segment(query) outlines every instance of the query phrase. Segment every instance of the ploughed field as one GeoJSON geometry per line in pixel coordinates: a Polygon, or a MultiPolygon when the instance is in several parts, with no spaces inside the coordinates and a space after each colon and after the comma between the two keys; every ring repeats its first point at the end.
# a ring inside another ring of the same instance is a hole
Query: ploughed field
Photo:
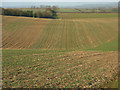
{"type": "MultiPolygon", "coordinates": [[[[118,56],[117,50],[118,46],[118,25],[117,14],[112,13],[106,14],[101,13],[97,14],[93,13],[86,14],[80,13],[75,13],[73,16],[73,13],[58,13],[60,19],[47,19],[23,17],[7,16],[3,16],[2,46],[3,50],[3,56],[2,60],[3,70],[3,87],[16,87],[14,88],[23,87],[45,87],[68,88],[68,87],[75,88],[82,88],[97,87],[101,87],[109,82],[116,80],[118,69],[117,71],[118,64],[117,66],[118,56]]],[[[107,87],[112,87],[111,85],[107,87]]]]}

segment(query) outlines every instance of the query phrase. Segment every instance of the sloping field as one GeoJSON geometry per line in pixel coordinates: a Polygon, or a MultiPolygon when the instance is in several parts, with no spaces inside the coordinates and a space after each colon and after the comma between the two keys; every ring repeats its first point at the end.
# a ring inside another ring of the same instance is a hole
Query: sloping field
{"type": "Polygon", "coordinates": [[[82,88],[99,87],[102,85],[112,81],[113,79],[117,77],[117,59],[118,61],[117,56],[118,56],[117,52],[107,52],[89,51],[65,52],[61,51],[57,51],[39,50],[4,50],[3,53],[3,87],[15,87],[13,88],[27,87],[31,88],[36,87],[53,88],[51,87],[62,88],[82,88]]]}
{"type": "MultiPolygon", "coordinates": [[[[3,46],[3,56],[2,60],[3,70],[3,87],[10,87],[19,88],[23,87],[32,88],[36,87],[38,88],[42,87],[53,88],[84,88],[101,87],[108,83],[113,81],[117,78],[118,70],[117,71],[118,65],[118,52],[117,54],[118,48],[118,25],[117,14],[110,14],[109,17],[105,16],[100,16],[99,14],[95,14],[95,16],[85,14],[84,18],[80,17],[83,15],[79,15],[77,20],[74,15],[72,19],[72,14],[67,16],[70,18],[66,18],[66,14],[64,19],[43,19],[23,17],[3,16],[3,43],[2,48],[3,46]],[[94,17],[95,18],[91,18],[91,16],[94,17]]],[[[114,86],[111,88],[116,88],[119,86],[114,86]]],[[[106,87],[111,87],[110,85],[106,87]]]]}
{"type": "MultiPolygon", "coordinates": [[[[38,19],[11,17],[4,16],[3,19],[3,48],[14,49],[29,49],[27,48],[34,49],[41,49],[60,50],[84,50],[94,48],[107,43],[117,41],[117,37],[118,28],[117,30],[118,25],[117,18],[109,18],[93,19],[89,18],[81,19],[60,19],[56,20],[46,19],[38,19]]],[[[115,45],[117,45],[117,42],[116,43],[115,45]]]]}
{"type": "Polygon", "coordinates": [[[118,33],[117,26],[117,18],[116,20],[114,19],[90,19],[80,20],[76,20],[72,19],[74,20],[55,20],[51,21],[44,30],[37,42],[30,48],[39,48],[50,49],[55,50],[53,49],[62,50],[79,50],[88,49],[96,47],[105,43],[108,43],[112,41],[116,40],[117,36],[117,31],[118,33]]]}
{"type": "Polygon", "coordinates": [[[79,19],[92,18],[116,18],[118,16],[117,13],[58,13],[59,17],[63,19],[79,19]]]}
{"type": "Polygon", "coordinates": [[[7,48],[10,49],[8,48],[18,49],[29,48],[32,44],[36,42],[36,41],[39,37],[47,23],[49,23],[50,20],[37,19],[25,18],[21,17],[23,18],[18,17],[8,16],[3,16],[3,41],[2,45],[3,43],[3,48],[7,48]]]}

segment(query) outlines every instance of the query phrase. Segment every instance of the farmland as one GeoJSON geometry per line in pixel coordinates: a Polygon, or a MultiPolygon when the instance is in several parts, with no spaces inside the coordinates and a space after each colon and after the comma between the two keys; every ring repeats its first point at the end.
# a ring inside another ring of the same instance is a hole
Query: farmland
{"type": "MultiPolygon", "coordinates": [[[[118,56],[118,25],[117,14],[113,13],[57,13],[60,19],[47,19],[37,18],[23,17],[7,16],[3,16],[3,33],[2,40],[3,56],[2,60],[3,68],[3,87],[12,87],[14,88],[27,87],[31,88],[35,87],[54,88],[83,88],[102,87],[103,85],[113,81],[117,79],[117,75],[118,69],[117,71],[118,64],[117,66],[118,56]]],[[[106,87],[111,87],[110,85],[106,87]]],[[[115,88],[117,87],[112,87],[115,88]]]]}
{"type": "MultiPolygon", "coordinates": [[[[118,9],[116,8],[101,8],[97,9],[93,8],[89,9],[90,8],[58,8],[57,11],[58,13],[62,12],[66,13],[64,12],[69,12],[67,13],[71,12],[69,13],[74,12],[82,13],[85,12],[83,13],[90,12],[88,13],[93,12],[99,12],[97,13],[102,12],[107,12],[111,13],[109,12],[113,13],[117,13],[118,11],[118,9]]],[[[41,12],[45,10],[45,8],[35,7],[37,8],[17,8],[17,9],[25,11],[28,10],[33,10],[34,12],[41,11],[41,12]]]]}
{"type": "Polygon", "coordinates": [[[96,13],[69,13],[71,14],[67,13],[58,13],[58,16],[60,16],[60,18],[65,19],[79,19],[92,18],[116,18],[118,15],[115,13],[98,13],[100,14],[96,13]]]}

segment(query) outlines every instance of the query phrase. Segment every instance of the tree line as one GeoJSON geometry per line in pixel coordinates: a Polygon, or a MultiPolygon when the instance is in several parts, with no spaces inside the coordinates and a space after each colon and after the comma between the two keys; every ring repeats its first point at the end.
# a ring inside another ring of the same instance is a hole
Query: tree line
{"type": "Polygon", "coordinates": [[[23,10],[25,11],[18,9],[6,9],[2,8],[2,15],[15,16],[22,16],[29,17],[42,18],[48,18],[57,19],[58,17],[56,11],[56,7],[51,8],[50,6],[49,8],[47,8],[43,11],[39,11],[33,12],[33,10],[25,10],[27,11],[23,10]]]}

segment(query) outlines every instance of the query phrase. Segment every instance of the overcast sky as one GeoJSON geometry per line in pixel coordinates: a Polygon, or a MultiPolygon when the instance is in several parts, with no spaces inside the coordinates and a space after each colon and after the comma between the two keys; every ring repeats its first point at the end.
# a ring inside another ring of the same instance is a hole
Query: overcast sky
{"type": "Polygon", "coordinates": [[[120,0],[0,0],[0,1],[5,2],[119,2],[120,0]]]}

